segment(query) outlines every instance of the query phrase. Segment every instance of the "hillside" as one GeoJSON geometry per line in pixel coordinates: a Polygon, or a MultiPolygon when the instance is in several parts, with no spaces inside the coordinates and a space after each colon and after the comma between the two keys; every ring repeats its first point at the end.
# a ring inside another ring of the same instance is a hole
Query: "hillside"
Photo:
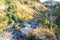
{"type": "Polygon", "coordinates": [[[0,14],[0,22],[1,26],[0,27],[3,25],[5,25],[6,24],[7,26],[9,22],[10,24],[12,20],[16,21],[21,20],[26,21],[33,20],[34,17],[37,13],[38,15],[38,11],[40,14],[40,11],[45,10],[45,8],[42,4],[35,1],[30,1],[32,0],[27,1],[27,0],[26,1],[22,0],[24,1],[20,0],[1,0],[0,3],[0,11],[1,9],[0,14]],[[41,8],[42,8],[42,9],[41,10],[41,8]]]}
{"type": "MultiPolygon", "coordinates": [[[[47,7],[47,6],[40,2],[40,0],[0,0],[0,35],[1,33],[0,38],[2,40],[6,40],[4,39],[9,40],[60,40],[59,35],[60,37],[59,33],[60,33],[59,29],[60,23],[60,12],[59,14],[60,10],[59,12],[60,8],[60,5],[56,5],[59,3],[57,2],[53,2],[56,3],[57,3],[57,4],[53,6],[51,5],[47,7]]],[[[43,3],[50,4],[50,2],[48,1],[43,3]]]]}

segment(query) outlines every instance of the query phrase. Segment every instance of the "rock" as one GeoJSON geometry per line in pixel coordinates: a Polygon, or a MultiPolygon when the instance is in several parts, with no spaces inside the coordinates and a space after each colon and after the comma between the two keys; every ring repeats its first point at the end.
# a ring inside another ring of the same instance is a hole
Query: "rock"
{"type": "Polygon", "coordinates": [[[32,26],[28,23],[24,23],[24,26],[26,27],[30,27],[32,26]]]}
{"type": "Polygon", "coordinates": [[[20,31],[21,31],[23,35],[27,34],[28,32],[32,30],[32,28],[28,27],[23,27],[25,28],[21,28],[20,31]]]}
{"type": "Polygon", "coordinates": [[[36,28],[36,24],[37,20],[38,19],[33,20],[30,22],[29,22],[33,28],[36,28]]]}

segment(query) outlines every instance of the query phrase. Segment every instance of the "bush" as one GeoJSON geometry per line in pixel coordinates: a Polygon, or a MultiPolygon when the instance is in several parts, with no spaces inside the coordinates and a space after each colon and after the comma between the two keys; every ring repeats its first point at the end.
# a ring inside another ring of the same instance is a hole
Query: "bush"
{"type": "Polygon", "coordinates": [[[60,25],[60,15],[59,15],[56,20],[56,23],[59,27],[60,25]]]}

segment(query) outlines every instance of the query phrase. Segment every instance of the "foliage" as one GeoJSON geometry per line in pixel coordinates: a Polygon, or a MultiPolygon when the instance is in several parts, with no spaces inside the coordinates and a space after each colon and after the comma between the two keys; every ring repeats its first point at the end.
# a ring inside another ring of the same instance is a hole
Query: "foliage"
{"type": "Polygon", "coordinates": [[[60,14],[60,7],[58,6],[57,6],[54,11],[56,14],[57,12],[59,16],[60,14]]]}
{"type": "Polygon", "coordinates": [[[56,23],[59,27],[60,25],[60,15],[59,15],[56,20],[56,23]]]}
{"type": "Polygon", "coordinates": [[[37,23],[37,24],[42,23],[42,25],[46,27],[47,26],[49,28],[53,29],[57,27],[57,25],[53,23],[48,19],[46,13],[44,16],[44,13],[42,18],[38,18],[37,23]]]}
{"type": "Polygon", "coordinates": [[[33,17],[28,15],[29,14],[23,13],[19,13],[19,12],[15,15],[18,15],[18,17],[25,21],[31,20],[33,17]]]}
{"type": "Polygon", "coordinates": [[[58,6],[57,5],[54,11],[55,15],[56,13],[57,18],[56,19],[56,23],[59,28],[60,24],[60,7],[58,6]]]}

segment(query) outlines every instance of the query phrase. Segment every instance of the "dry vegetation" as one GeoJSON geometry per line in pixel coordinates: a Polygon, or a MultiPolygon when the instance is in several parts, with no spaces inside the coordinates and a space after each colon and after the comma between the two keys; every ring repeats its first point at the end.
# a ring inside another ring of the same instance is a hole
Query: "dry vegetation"
{"type": "MultiPolygon", "coordinates": [[[[27,1],[23,0],[0,0],[0,6],[1,4],[0,13],[0,33],[7,29],[9,23],[10,24],[11,24],[13,19],[15,22],[16,23],[21,23],[21,22],[22,19],[23,22],[22,23],[25,22],[26,22],[30,21],[34,19],[38,19],[39,21],[38,22],[42,19],[39,20],[39,18],[35,18],[40,16],[44,14],[42,13],[46,10],[44,9],[47,9],[42,3],[38,2],[35,0],[31,1],[33,0],[25,0],[27,1]],[[3,6],[4,6],[4,7],[3,8],[3,6]]],[[[59,40],[60,40],[60,28],[56,28],[53,32],[51,29],[43,27],[41,27],[37,29],[33,29],[33,31],[28,33],[26,36],[28,37],[32,35],[33,35],[39,38],[40,40],[43,36],[43,38],[46,38],[50,40],[54,40],[58,37],[59,40]],[[56,33],[56,34],[55,35],[55,33],[56,33]],[[57,36],[57,37],[56,38],[56,36],[57,36]]],[[[49,26],[50,24],[49,20],[46,19],[48,18],[44,19],[40,22],[44,21],[43,22],[44,24],[49,26]]],[[[54,26],[54,25],[53,24],[53,26],[54,26]]]]}
{"type": "MultiPolygon", "coordinates": [[[[37,29],[36,29],[31,32],[30,31],[27,35],[28,38],[26,38],[29,39],[29,37],[35,36],[36,37],[39,39],[45,39],[45,38],[49,40],[56,40],[56,36],[54,32],[53,30],[52,32],[52,30],[45,27],[41,27],[37,29]],[[31,36],[31,35],[32,35],[33,36],[31,36]]],[[[34,39],[33,38],[33,40],[34,40],[34,39]]]]}

